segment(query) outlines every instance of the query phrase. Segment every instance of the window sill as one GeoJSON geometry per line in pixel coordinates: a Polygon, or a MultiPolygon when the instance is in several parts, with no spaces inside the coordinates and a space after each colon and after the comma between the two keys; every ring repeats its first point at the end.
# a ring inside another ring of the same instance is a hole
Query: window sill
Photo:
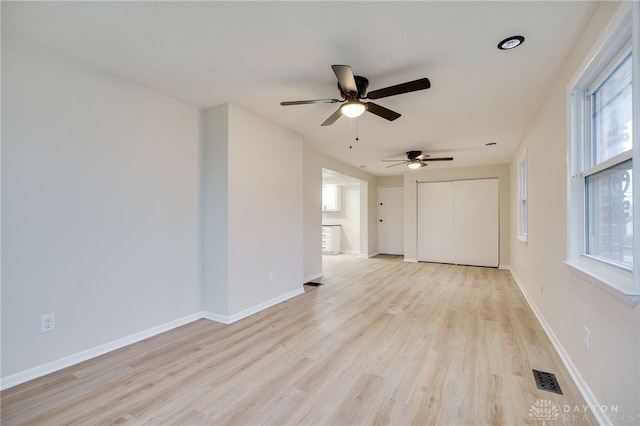
{"type": "Polygon", "coordinates": [[[640,300],[640,294],[621,289],[618,283],[613,279],[603,274],[594,273],[591,269],[576,261],[563,261],[570,269],[574,273],[580,278],[593,286],[598,288],[624,302],[631,307],[635,308],[640,300]]]}

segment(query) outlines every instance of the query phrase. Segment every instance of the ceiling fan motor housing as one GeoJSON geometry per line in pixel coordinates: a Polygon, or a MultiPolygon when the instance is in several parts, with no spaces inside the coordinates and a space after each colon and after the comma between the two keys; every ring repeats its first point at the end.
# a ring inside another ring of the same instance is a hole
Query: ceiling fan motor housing
{"type": "Polygon", "coordinates": [[[406,151],[407,158],[410,160],[412,160],[416,158],[422,154],[422,152],[420,151],[408,151],[407,153],[406,151]]]}
{"type": "Polygon", "coordinates": [[[338,81],[337,85],[343,99],[360,99],[365,97],[368,87],[369,82],[367,78],[359,76],[354,76],[354,77],[358,91],[357,93],[352,93],[344,90],[338,81]]]}

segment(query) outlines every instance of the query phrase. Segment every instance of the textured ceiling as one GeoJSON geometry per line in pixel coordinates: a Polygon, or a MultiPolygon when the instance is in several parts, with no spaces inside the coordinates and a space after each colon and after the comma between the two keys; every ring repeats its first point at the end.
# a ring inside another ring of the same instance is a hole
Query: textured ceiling
{"type": "Polygon", "coordinates": [[[231,101],[301,134],[315,150],[377,175],[400,174],[403,166],[388,169],[381,159],[402,158],[406,150],[422,150],[438,156],[455,156],[453,163],[433,163],[428,167],[454,167],[508,162],[544,99],[560,67],[597,5],[592,2],[569,1],[377,2],[55,2],[2,2],[2,31],[105,70],[149,88],[204,109],[231,101]],[[330,128],[319,125],[338,108],[333,104],[280,107],[279,101],[339,97],[331,64],[350,64],[356,74],[369,78],[371,90],[427,76],[433,86],[428,90],[382,99],[376,102],[403,115],[392,123],[368,113],[356,120],[342,117],[330,128]],[[501,39],[519,33],[527,38],[523,46],[511,51],[500,51],[495,47],[501,39]],[[496,146],[486,147],[487,142],[497,142],[496,146]]]}

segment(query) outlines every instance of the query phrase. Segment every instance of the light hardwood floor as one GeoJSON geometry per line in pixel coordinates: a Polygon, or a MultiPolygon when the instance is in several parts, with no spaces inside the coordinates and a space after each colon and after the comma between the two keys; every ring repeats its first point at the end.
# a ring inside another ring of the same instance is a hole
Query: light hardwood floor
{"type": "Polygon", "coordinates": [[[541,400],[558,411],[558,417],[547,414],[545,424],[596,424],[592,417],[583,413],[565,416],[562,407],[583,407],[585,403],[510,275],[508,271],[485,268],[403,262],[401,257],[383,256],[365,259],[350,255],[325,256],[323,286],[305,286],[305,294],[230,325],[201,320],[72,367],[1,392],[2,425],[110,424],[243,425],[255,424],[350,425],[502,425],[543,424],[542,419],[531,417],[531,406],[541,400]],[[537,390],[531,369],[554,372],[565,395],[537,390]]]}

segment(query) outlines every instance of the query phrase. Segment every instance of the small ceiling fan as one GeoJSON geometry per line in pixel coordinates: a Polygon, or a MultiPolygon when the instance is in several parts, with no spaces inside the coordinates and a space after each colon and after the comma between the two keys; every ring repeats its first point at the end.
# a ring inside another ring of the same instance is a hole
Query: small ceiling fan
{"type": "Polygon", "coordinates": [[[385,167],[387,168],[394,167],[400,165],[407,164],[408,167],[412,169],[416,169],[429,165],[425,162],[432,161],[451,161],[455,158],[451,157],[430,158],[430,155],[421,153],[423,151],[406,151],[407,160],[381,160],[384,162],[398,162],[398,163],[385,167]]]}
{"type": "Polygon", "coordinates": [[[323,99],[280,102],[282,106],[325,103],[344,103],[341,107],[322,123],[322,127],[332,125],[342,114],[351,117],[357,117],[367,111],[390,121],[400,118],[401,114],[371,102],[362,102],[362,99],[378,99],[430,88],[430,79],[424,78],[372,91],[367,93],[369,81],[364,77],[354,75],[350,65],[331,65],[338,80],[338,88],[342,99],[323,99]]]}

